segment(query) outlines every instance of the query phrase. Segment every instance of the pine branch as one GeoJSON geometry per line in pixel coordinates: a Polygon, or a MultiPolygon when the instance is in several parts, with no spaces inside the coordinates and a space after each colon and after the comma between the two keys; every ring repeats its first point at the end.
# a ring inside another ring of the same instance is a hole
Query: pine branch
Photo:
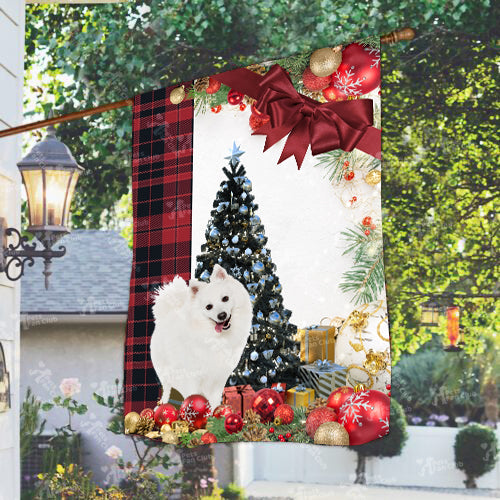
{"type": "Polygon", "coordinates": [[[220,88],[217,92],[213,94],[209,94],[205,91],[197,91],[192,85],[188,93],[188,98],[194,99],[194,106],[196,115],[205,113],[212,108],[217,106],[222,105],[227,103],[227,98],[230,88],[222,84],[220,88]]]}
{"type": "Polygon", "coordinates": [[[292,83],[296,86],[301,81],[304,70],[309,66],[309,62],[312,51],[308,51],[300,54],[295,55],[274,61],[278,64],[289,73],[292,83]]]}
{"type": "Polygon", "coordinates": [[[346,152],[340,149],[337,149],[320,155],[318,156],[319,162],[314,166],[325,168],[326,174],[331,182],[339,183],[343,180],[345,172],[351,170],[364,170],[369,171],[380,168],[381,164],[380,160],[359,152],[355,150],[351,152],[346,152]]]}
{"type": "Polygon", "coordinates": [[[338,286],[344,293],[354,293],[353,300],[355,304],[371,302],[377,300],[385,284],[383,257],[383,250],[381,229],[377,227],[371,230],[369,235],[364,234],[366,229],[362,224],[358,224],[355,228],[346,230],[342,234],[347,242],[347,246],[342,255],[353,253],[353,267],[342,275],[344,281],[338,286]]]}
{"type": "Polygon", "coordinates": [[[369,46],[380,50],[380,36],[369,36],[365,38],[364,38],[357,42],[361,45],[365,46],[369,46]]]}

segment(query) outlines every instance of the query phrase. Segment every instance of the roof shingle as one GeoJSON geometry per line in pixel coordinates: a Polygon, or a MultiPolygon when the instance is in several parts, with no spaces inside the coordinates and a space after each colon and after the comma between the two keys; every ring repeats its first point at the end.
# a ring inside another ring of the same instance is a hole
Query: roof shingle
{"type": "Polygon", "coordinates": [[[124,239],[115,231],[85,230],[74,230],[53,246],[56,250],[60,244],[67,248],[66,256],[52,260],[52,272],[49,283],[49,290],[45,290],[42,259],[36,259],[33,268],[27,268],[21,282],[21,313],[67,313],[88,314],[125,313],[128,309],[132,253],[124,239]]]}

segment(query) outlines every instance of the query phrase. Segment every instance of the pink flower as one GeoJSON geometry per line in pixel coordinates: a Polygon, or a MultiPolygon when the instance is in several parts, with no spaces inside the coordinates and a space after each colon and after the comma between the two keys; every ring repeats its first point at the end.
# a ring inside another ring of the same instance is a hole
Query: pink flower
{"type": "Polygon", "coordinates": [[[203,478],[200,480],[200,484],[201,488],[207,488],[208,484],[206,479],[203,478]]]}
{"type": "Polygon", "coordinates": [[[105,454],[115,460],[122,457],[123,453],[121,449],[115,445],[111,445],[105,452],[105,454]]]}
{"type": "Polygon", "coordinates": [[[71,397],[81,391],[81,385],[78,378],[66,378],[61,381],[61,383],[59,387],[65,398],[71,397]]]}

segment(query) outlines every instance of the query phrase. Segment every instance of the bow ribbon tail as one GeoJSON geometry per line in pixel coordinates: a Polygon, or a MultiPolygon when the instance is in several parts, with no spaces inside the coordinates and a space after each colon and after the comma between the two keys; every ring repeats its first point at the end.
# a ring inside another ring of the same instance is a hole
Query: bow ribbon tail
{"type": "Polygon", "coordinates": [[[310,121],[308,118],[304,117],[305,118],[298,122],[292,130],[287,139],[278,162],[278,164],[290,157],[294,156],[297,163],[298,169],[300,169],[310,143],[310,121]]]}

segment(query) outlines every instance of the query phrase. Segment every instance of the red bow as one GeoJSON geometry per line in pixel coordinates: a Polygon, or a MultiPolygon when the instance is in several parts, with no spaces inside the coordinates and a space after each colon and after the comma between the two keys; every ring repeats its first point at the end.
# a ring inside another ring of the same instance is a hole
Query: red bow
{"type": "Polygon", "coordinates": [[[346,151],[352,151],[365,133],[367,128],[373,124],[373,105],[371,99],[322,103],[316,101],[297,92],[286,72],[278,65],[274,65],[264,77],[260,83],[261,91],[256,106],[259,111],[270,116],[270,121],[259,128],[253,135],[267,135],[264,152],[284,137],[289,134],[278,163],[294,155],[299,169],[310,144],[313,156],[315,155],[340,148],[346,151]]]}

